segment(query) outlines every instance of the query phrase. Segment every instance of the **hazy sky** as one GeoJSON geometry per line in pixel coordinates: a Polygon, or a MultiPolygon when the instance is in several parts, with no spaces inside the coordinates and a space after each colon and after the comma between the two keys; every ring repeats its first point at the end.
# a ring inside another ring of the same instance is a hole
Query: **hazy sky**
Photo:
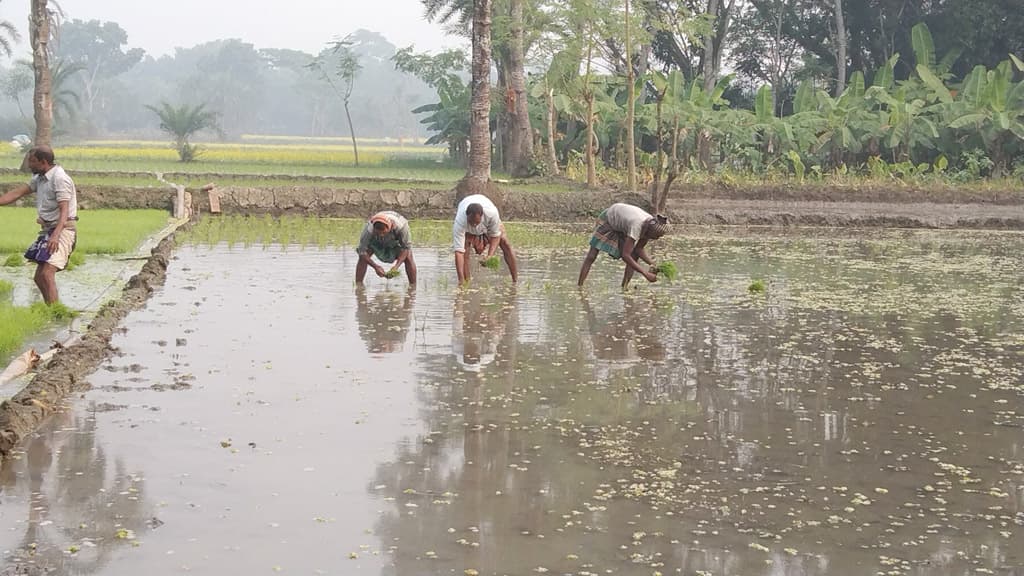
{"type": "MultiPolygon", "coordinates": [[[[260,48],[291,48],[316,54],[330,40],[361,28],[378,32],[399,48],[415,43],[417,49],[435,52],[446,47],[458,47],[463,43],[460,39],[444,36],[439,26],[423,21],[421,0],[58,0],[68,19],[115,21],[128,33],[128,47],[140,47],[153,56],[172,54],[175,47],[190,47],[206,41],[224,38],[239,38],[260,48]]],[[[2,0],[0,4],[0,17],[15,24],[25,33],[30,0],[2,0]]],[[[28,49],[27,35],[23,33],[23,40],[14,52],[26,53],[28,49]]]]}

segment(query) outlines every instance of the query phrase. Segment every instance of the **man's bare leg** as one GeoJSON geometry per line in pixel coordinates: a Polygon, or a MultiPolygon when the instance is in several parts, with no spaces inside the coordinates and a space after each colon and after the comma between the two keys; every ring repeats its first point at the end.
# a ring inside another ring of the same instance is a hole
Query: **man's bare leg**
{"type": "Polygon", "coordinates": [[[405,270],[408,281],[411,286],[415,285],[417,281],[417,269],[414,261],[412,252],[410,250],[404,262],[405,270]]]}
{"type": "Polygon", "coordinates": [[[502,236],[498,246],[503,252],[504,259],[509,268],[509,269],[513,283],[517,283],[518,275],[516,255],[506,237],[502,236]]]}
{"type": "Polygon", "coordinates": [[[355,274],[355,282],[358,284],[362,284],[364,280],[368,267],[367,262],[362,258],[358,259],[355,274]]]}
{"type": "Polygon", "coordinates": [[[578,280],[578,286],[582,287],[589,274],[589,272],[599,253],[598,248],[591,247],[586,256],[581,267],[578,280]]]}
{"type": "Polygon", "coordinates": [[[58,291],[55,279],[55,275],[58,270],[55,266],[47,263],[40,263],[37,267],[34,277],[35,282],[43,297],[45,304],[52,304],[58,302],[58,291]]]}

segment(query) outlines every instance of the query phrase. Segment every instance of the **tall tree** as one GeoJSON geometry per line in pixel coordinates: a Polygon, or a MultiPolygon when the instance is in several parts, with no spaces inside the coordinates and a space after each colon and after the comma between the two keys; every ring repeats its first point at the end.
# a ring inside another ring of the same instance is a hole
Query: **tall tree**
{"type": "Polygon", "coordinates": [[[235,39],[208,42],[186,50],[179,50],[179,58],[194,60],[194,71],[179,86],[181,100],[185,102],[204,102],[220,116],[223,130],[228,134],[237,135],[243,133],[247,127],[260,125],[270,113],[264,106],[266,77],[268,58],[254,48],[252,44],[235,39]]]}
{"type": "MultiPolygon", "coordinates": [[[[502,165],[516,176],[525,176],[530,173],[533,150],[532,128],[530,123],[526,82],[525,64],[529,41],[525,38],[527,30],[536,31],[542,28],[536,20],[543,18],[541,11],[530,11],[529,23],[526,13],[524,0],[490,0],[492,17],[492,54],[498,73],[498,86],[504,97],[505,105],[498,117],[498,143],[502,165]]],[[[461,36],[472,36],[471,27],[474,21],[475,5],[474,0],[422,0],[426,19],[443,24],[448,33],[461,36]]]]}
{"type": "Polygon", "coordinates": [[[835,95],[837,98],[845,91],[846,85],[847,59],[847,32],[843,10],[843,4],[842,0],[833,0],[835,27],[836,63],[836,72],[835,95]]]}
{"type": "Polygon", "coordinates": [[[461,188],[467,194],[481,193],[485,191],[490,178],[491,151],[490,118],[490,78],[491,40],[491,0],[473,0],[472,49],[471,71],[470,140],[470,149],[468,169],[461,188]]]}
{"type": "Polygon", "coordinates": [[[52,138],[53,110],[52,95],[52,79],[49,61],[50,55],[51,26],[57,14],[50,11],[47,0],[31,0],[31,7],[29,24],[30,32],[30,41],[33,58],[34,86],[33,103],[35,126],[34,145],[50,145],[52,138]]]}
{"type": "Polygon", "coordinates": [[[800,58],[803,52],[798,43],[786,33],[786,19],[791,18],[795,0],[753,0],[749,7],[739,13],[736,22],[735,41],[731,46],[730,52],[732,67],[752,84],[767,83],[771,85],[772,109],[781,115],[783,95],[787,94],[794,83],[793,76],[800,66],[800,58]]]}
{"type": "Polygon", "coordinates": [[[528,107],[525,73],[525,63],[523,0],[509,0],[510,16],[509,68],[507,72],[510,84],[507,88],[510,102],[509,110],[510,126],[510,144],[508,152],[510,169],[513,176],[521,177],[530,175],[533,152],[533,140],[528,107]]]}
{"type": "Polygon", "coordinates": [[[636,169],[635,136],[634,132],[635,126],[634,116],[635,112],[635,92],[634,69],[632,58],[632,44],[630,30],[630,7],[629,0],[625,0],[625,55],[627,75],[626,128],[626,134],[627,184],[628,189],[632,192],[636,192],[636,169]]]}
{"type": "Polygon", "coordinates": [[[329,70],[322,56],[312,61],[309,66],[320,73],[322,79],[341,97],[350,133],[354,156],[354,164],[359,167],[358,147],[350,110],[350,103],[357,75],[362,68],[359,58],[353,49],[353,41],[351,35],[342,39],[329,43],[331,53],[335,60],[333,74],[329,70]],[[332,76],[336,77],[341,83],[341,87],[336,84],[332,76]]]}
{"type": "Polygon", "coordinates": [[[128,39],[127,32],[114,22],[72,20],[62,25],[55,53],[70,65],[80,66],[84,73],[77,76],[82,88],[84,110],[92,120],[96,106],[109,80],[127,71],[140,62],[145,52],[140,48],[126,49],[128,39]]]}

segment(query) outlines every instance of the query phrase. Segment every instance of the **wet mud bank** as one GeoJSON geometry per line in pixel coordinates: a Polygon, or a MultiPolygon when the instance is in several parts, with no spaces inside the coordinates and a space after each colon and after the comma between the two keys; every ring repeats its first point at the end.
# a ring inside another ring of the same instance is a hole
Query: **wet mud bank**
{"type": "Polygon", "coordinates": [[[856,202],[745,200],[710,198],[675,198],[669,200],[668,213],[677,223],[709,225],[744,225],[885,228],[966,229],[1024,230],[1024,205],[975,204],[905,203],[860,201],[856,202]]]}
{"type": "Polygon", "coordinates": [[[0,463],[6,460],[14,448],[60,405],[61,401],[70,394],[88,387],[87,379],[105,359],[116,351],[109,344],[121,321],[132,311],[142,307],[154,289],[164,283],[169,259],[174,246],[174,235],[164,239],[155,249],[141,271],[129,280],[120,297],[101,308],[79,342],[61,351],[17,394],[0,404],[0,463]]]}

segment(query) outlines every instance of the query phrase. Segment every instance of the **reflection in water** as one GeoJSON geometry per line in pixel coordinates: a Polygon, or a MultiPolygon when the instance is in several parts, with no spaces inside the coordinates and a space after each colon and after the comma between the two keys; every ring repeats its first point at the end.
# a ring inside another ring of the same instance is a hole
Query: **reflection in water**
{"type": "MultiPolygon", "coordinates": [[[[803,574],[958,573],[963,568],[1016,566],[1022,563],[1024,511],[1016,477],[1023,469],[1018,440],[975,418],[950,428],[949,415],[987,410],[987,401],[977,397],[985,372],[963,370],[936,380],[935,362],[952,368],[951,349],[963,365],[984,365],[994,374],[1018,374],[1012,358],[977,340],[956,340],[968,322],[945,314],[916,317],[872,316],[796,307],[782,293],[750,304],[696,305],[646,292],[594,296],[547,289],[543,294],[521,294],[513,301],[520,334],[541,335],[534,341],[517,342],[517,357],[483,372],[456,371],[429,351],[422,355],[424,416],[432,433],[423,444],[404,444],[391,462],[381,465],[372,485],[394,487],[395,506],[376,527],[382,541],[394,543],[394,574],[441,573],[472,568],[484,573],[695,573],[803,574]],[[998,471],[985,464],[986,460],[1003,462],[998,471]]],[[[462,301],[462,307],[500,309],[494,297],[477,293],[462,301]]]]}
{"type": "Polygon", "coordinates": [[[651,363],[663,361],[667,353],[661,341],[662,333],[666,328],[665,315],[659,313],[659,300],[656,293],[640,294],[626,292],[619,298],[603,298],[600,304],[601,314],[596,314],[589,294],[582,294],[580,300],[586,319],[592,345],[589,354],[597,364],[596,380],[607,383],[610,373],[619,368],[626,368],[642,363],[649,367],[651,363]]]}
{"type": "Polygon", "coordinates": [[[515,340],[515,304],[516,290],[515,285],[500,289],[499,293],[490,293],[484,290],[465,288],[455,295],[451,330],[452,344],[452,352],[458,365],[465,371],[476,372],[495,361],[499,352],[499,343],[508,340],[515,340]]]}
{"type": "Polygon", "coordinates": [[[95,414],[98,407],[94,405],[59,411],[27,443],[22,457],[6,462],[2,470],[3,494],[2,504],[7,516],[24,504],[27,514],[21,537],[5,536],[6,560],[13,573],[30,573],[34,570],[63,574],[81,575],[102,573],[116,556],[118,550],[131,542],[146,529],[159,525],[159,520],[147,516],[145,481],[140,475],[128,473],[121,461],[110,462],[97,439],[95,414]]]}
{"type": "Polygon", "coordinates": [[[366,287],[361,284],[356,286],[356,319],[360,335],[366,344],[367,349],[371,354],[397,352],[403,350],[411,323],[415,300],[415,287],[411,286],[403,290],[380,290],[375,292],[372,298],[368,298],[366,287]]]}

